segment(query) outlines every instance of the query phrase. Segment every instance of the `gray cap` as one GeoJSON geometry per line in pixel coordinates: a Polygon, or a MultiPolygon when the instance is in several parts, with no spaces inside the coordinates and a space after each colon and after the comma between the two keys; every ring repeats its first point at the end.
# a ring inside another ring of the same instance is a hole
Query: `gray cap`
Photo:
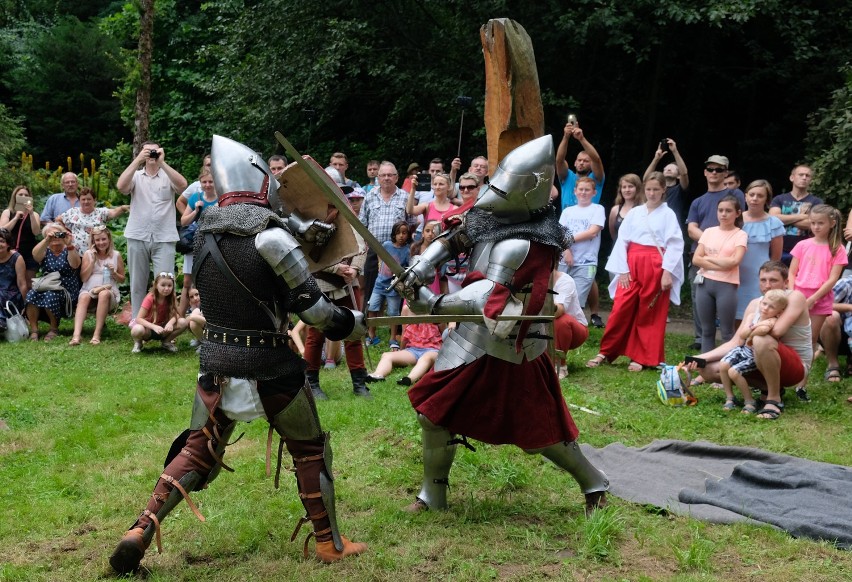
{"type": "Polygon", "coordinates": [[[718,155],[711,155],[704,163],[705,165],[711,163],[721,165],[728,169],[729,166],[729,160],[726,156],[718,155]]]}

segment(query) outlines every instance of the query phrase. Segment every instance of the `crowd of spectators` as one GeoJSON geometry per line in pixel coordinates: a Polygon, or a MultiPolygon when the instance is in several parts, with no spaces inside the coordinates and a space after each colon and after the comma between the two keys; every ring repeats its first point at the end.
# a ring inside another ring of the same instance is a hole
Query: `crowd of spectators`
{"type": "MultiPolygon", "coordinates": [[[[626,355],[630,372],[655,367],[665,360],[665,331],[670,303],[679,304],[681,284],[688,280],[693,303],[694,348],[706,362],[695,382],[724,380],[727,387],[756,375],[766,395],[759,408],[748,400],[746,410],[766,419],[779,417],[781,387],[794,387],[801,400],[809,399],[805,386],[815,350],[827,357],[826,381],[837,382],[844,377],[837,356],[847,353],[852,325],[852,282],[840,274],[848,261],[843,239],[852,240],[852,230],[839,213],[810,192],[812,170],[798,163],[790,174],[791,191],[775,196],[768,180],[754,179],[741,191],[741,178],[724,155],[709,155],[702,166],[707,191],[691,200],[688,168],[673,138],[662,139],[642,177],[628,173],[617,181],[614,204],[608,209],[600,203],[606,178],[603,161],[575,119],[564,126],[558,149],[552,203],[575,244],[561,255],[555,272],[557,372],[566,377],[565,353],[587,342],[589,325],[605,328],[598,355],[585,364],[592,368],[626,355]],[[764,335],[748,331],[759,321],[762,294],[780,286],[788,289],[787,306],[764,335]],[[613,307],[608,323],[599,315],[598,262],[606,266],[613,307]],[[768,372],[769,368],[790,345],[802,371],[768,372]],[[601,257],[601,234],[608,231],[614,243],[610,255],[601,257]],[[726,357],[732,349],[754,355],[747,365],[726,357]],[[572,169],[567,160],[571,149],[579,146],[572,169]]],[[[176,351],[175,337],[190,326],[199,338],[204,318],[192,296],[192,253],[184,255],[182,291],[174,274],[178,226],[191,227],[207,207],[218,203],[208,155],[204,157],[198,179],[192,184],[166,162],[165,150],[154,142],[147,142],[117,180],[118,190],[129,197],[129,204],[110,208],[98,207],[95,193],[69,172],[61,177],[62,191],[49,197],[40,214],[26,185],[15,187],[0,219],[0,299],[25,310],[33,342],[41,338],[40,320],[49,324],[44,342],[57,337],[60,319],[75,317],[70,346],[80,345],[85,319],[93,312],[96,324],[89,344],[99,345],[106,317],[120,305],[119,285],[129,279],[133,352],[141,351],[145,341],[160,340],[167,351],[176,351]],[[127,271],[122,255],[116,251],[107,222],[126,212],[127,271]]],[[[332,153],[327,170],[341,188],[363,224],[403,265],[439,235],[444,217],[465,211],[487,184],[488,159],[478,155],[462,173],[462,160],[431,159],[425,173],[416,161],[409,164],[403,177],[391,161],[368,160],[364,186],[347,176],[350,161],[344,152],[332,153]]],[[[376,315],[386,307],[388,316],[404,310],[400,296],[388,285],[393,274],[359,238],[360,258],[335,265],[319,275],[330,297],[376,315]]],[[[428,362],[420,351],[390,356],[372,376],[367,376],[361,343],[353,342],[344,347],[356,394],[369,395],[364,382],[380,380],[398,363],[428,362]]],[[[308,377],[317,397],[323,396],[318,379],[320,367],[337,365],[339,348],[307,329],[300,350],[308,362],[308,377]]],[[[464,255],[437,272],[434,291],[457,291],[467,273],[464,255]]],[[[406,347],[406,339],[435,344],[419,327],[405,332],[392,326],[388,346],[393,354],[406,347]]],[[[278,177],[288,163],[283,156],[271,156],[268,167],[278,177]]],[[[372,329],[366,345],[378,345],[382,340],[372,329]]],[[[425,370],[419,369],[405,378],[414,383],[425,370]]],[[[738,401],[729,389],[728,409],[738,401]]]]}

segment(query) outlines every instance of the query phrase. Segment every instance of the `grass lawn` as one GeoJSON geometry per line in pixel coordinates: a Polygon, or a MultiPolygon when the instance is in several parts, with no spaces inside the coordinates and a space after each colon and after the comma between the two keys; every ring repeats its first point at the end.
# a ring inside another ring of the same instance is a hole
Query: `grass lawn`
{"type": "MultiPolygon", "coordinates": [[[[325,567],[300,556],[306,527],[294,543],[288,539],[303,510],[295,493],[295,479],[284,474],[280,491],[264,473],[266,422],[241,425],[246,437],[228,449],[226,461],[236,472],[223,472],[209,489],[192,495],[208,522],[200,523],[183,503],[163,522],[164,555],[150,548],[138,577],[150,580],[578,580],[807,580],[852,580],[852,554],[765,527],[715,525],[661,513],[611,497],[610,508],[587,521],[582,512],[582,496],[572,479],[538,457],[531,457],[514,448],[475,444],[477,453],[459,449],[451,476],[450,511],[411,516],[399,510],[418,492],[421,472],[418,426],[403,389],[394,382],[405,372],[398,370],[384,383],[371,385],[373,402],[353,397],[345,366],[320,373],[322,383],[331,400],[318,403],[324,428],[332,432],[339,523],[345,536],[371,544],[365,555],[325,567]]],[[[0,344],[0,416],[7,426],[0,435],[0,581],[95,580],[113,577],[107,559],[118,539],[144,506],[172,439],[188,425],[198,360],[183,336],[176,356],[152,346],[133,356],[128,331],[110,323],[99,348],[86,344],[94,322],[89,320],[83,346],[69,349],[70,322],[63,322],[62,335],[51,343],[0,344]]],[[[588,344],[569,357],[570,375],[562,384],[567,401],[602,413],[599,417],[572,408],[584,442],[600,447],[616,441],[639,447],[657,439],[706,440],[720,444],[754,446],[829,463],[852,464],[852,407],[844,402],[852,390],[848,378],[838,385],[821,381],[826,361],[817,361],[809,388],[814,402],[803,404],[787,396],[787,411],[774,423],[722,412],[723,394],[707,386],[698,389],[699,406],[681,410],[662,406],[655,397],[656,372],[628,373],[623,362],[588,371],[582,364],[596,353],[601,331],[593,330],[588,344]]],[[[671,335],[666,343],[671,362],[687,352],[690,337],[671,335]]]]}

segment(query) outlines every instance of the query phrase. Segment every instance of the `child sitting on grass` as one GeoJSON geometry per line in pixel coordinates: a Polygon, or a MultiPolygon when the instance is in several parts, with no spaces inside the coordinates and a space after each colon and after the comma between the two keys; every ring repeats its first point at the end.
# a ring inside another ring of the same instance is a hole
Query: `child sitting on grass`
{"type": "Polygon", "coordinates": [[[744,375],[757,369],[754,351],[752,347],[752,337],[766,335],[770,332],[777,321],[778,316],[786,309],[788,302],[787,293],[782,290],[770,290],[763,297],[751,323],[740,332],[741,345],[733,349],[721,359],[720,374],[726,395],[726,401],[722,409],[728,411],[736,409],[736,404],[731,384],[736,384],[742,394],[744,402],[742,414],[753,414],[756,410],[756,404],[747,381],[744,375]]]}
{"type": "Polygon", "coordinates": [[[173,353],[177,352],[177,348],[174,342],[175,338],[185,331],[187,327],[187,321],[178,312],[178,306],[174,291],[175,282],[173,273],[162,272],[158,274],[150,291],[144,298],[131,331],[131,335],[134,340],[133,354],[141,352],[145,341],[154,340],[161,340],[163,349],[173,353]]]}
{"type": "MultiPolygon", "coordinates": [[[[403,349],[398,351],[390,351],[383,353],[375,371],[364,378],[368,382],[378,382],[384,380],[394,367],[414,366],[407,376],[400,378],[397,383],[403,386],[409,386],[418,381],[433,366],[442,343],[441,331],[435,323],[419,323],[405,325],[402,337],[403,349]]],[[[402,315],[414,315],[405,304],[402,309],[402,315]]]]}

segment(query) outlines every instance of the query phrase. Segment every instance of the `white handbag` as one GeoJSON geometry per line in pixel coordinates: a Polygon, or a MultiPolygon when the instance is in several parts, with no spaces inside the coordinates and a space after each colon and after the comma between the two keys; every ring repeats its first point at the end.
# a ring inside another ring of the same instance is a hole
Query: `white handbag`
{"type": "Polygon", "coordinates": [[[18,309],[11,301],[7,301],[5,308],[7,314],[5,335],[7,340],[11,343],[19,342],[28,337],[29,329],[26,321],[18,309]]]}

